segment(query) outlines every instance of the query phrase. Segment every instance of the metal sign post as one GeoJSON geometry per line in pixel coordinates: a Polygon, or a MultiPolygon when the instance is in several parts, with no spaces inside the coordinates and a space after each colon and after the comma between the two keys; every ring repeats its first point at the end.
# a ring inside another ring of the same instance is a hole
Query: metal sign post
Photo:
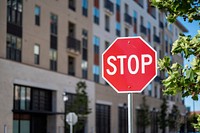
{"type": "Polygon", "coordinates": [[[70,126],[70,133],[73,133],[73,125],[74,125],[78,122],[78,118],[76,114],[73,112],[71,112],[67,114],[66,119],[67,122],[70,126]]]}
{"type": "Polygon", "coordinates": [[[133,93],[128,93],[128,133],[133,133],[133,93]]]}

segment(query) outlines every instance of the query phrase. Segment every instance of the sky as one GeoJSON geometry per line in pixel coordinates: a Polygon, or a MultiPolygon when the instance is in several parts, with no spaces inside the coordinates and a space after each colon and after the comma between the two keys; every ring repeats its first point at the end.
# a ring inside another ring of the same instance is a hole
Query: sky
{"type": "MultiPolygon", "coordinates": [[[[179,22],[180,20],[182,24],[187,28],[189,32],[184,34],[194,36],[197,34],[197,30],[200,30],[199,22],[197,21],[192,22],[194,23],[189,23],[185,21],[182,20],[184,19],[179,18],[179,22]]],[[[200,94],[199,97],[199,101],[196,101],[194,102],[191,97],[189,97],[185,98],[185,103],[186,107],[190,107],[190,111],[200,111],[200,94]]],[[[184,59],[184,64],[189,64],[188,61],[188,60],[184,59]]],[[[192,58],[191,56],[189,60],[191,60],[192,60],[193,56],[192,58]]]]}

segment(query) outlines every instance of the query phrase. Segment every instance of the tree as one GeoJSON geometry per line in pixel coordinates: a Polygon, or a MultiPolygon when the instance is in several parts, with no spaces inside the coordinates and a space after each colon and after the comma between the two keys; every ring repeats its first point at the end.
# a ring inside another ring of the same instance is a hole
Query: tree
{"type": "Polygon", "coordinates": [[[75,112],[78,116],[78,121],[76,125],[75,124],[75,128],[76,132],[80,133],[84,132],[84,127],[87,119],[87,115],[92,111],[90,110],[92,109],[88,108],[88,98],[86,90],[87,87],[85,82],[81,81],[76,84],[76,94],[74,95],[74,99],[71,100],[71,104],[68,108],[67,113],[71,112],[75,112]]]}
{"type": "MultiPolygon", "coordinates": [[[[162,60],[160,59],[158,64],[160,69],[166,71],[169,75],[167,79],[163,80],[163,83],[166,89],[164,92],[168,94],[173,94],[182,93],[183,97],[191,95],[194,100],[198,100],[198,96],[197,96],[200,92],[200,30],[199,30],[196,36],[192,37],[189,35],[190,36],[186,36],[183,34],[179,35],[179,37],[173,44],[172,50],[171,51],[173,55],[184,53],[184,56],[187,60],[192,54],[194,57],[193,61],[191,61],[191,67],[186,66],[182,66],[182,65],[177,63],[171,64],[170,62],[170,58],[165,56],[162,60]]],[[[178,16],[182,17],[190,22],[196,21],[200,20],[200,1],[198,0],[152,0],[152,4],[165,12],[166,12],[167,16],[166,15],[167,20],[171,23],[175,22],[178,16]]]]}
{"type": "Polygon", "coordinates": [[[198,115],[196,119],[198,121],[194,123],[192,123],[195,129],[197,129],[197,131],[200,131],[200,115],[198,115]]]}
{"type": "Polygon", "coordinates": [[[178,106],[174,105],[173,106],[172,110],[168,117],[168,123],[169,129],[173,132],[177,132],[179,128],[180,124],[180,119],[181,115],[180,117],[180,112],[177,107],[178,106]]]}
{"type": "Polygon", "coordinates": [[[138,125],[141,126],[142,130],[142,133],[145,133],[146,131],[146,126],[147,128],[150,124],[150,118],[149,111],[149,107],[146,103],[146,98],[147,97],[143,96],[142,103],[140,106],[139,114],[138,115],[138,119],[141,119],[139,120],[138,121],[138,125]]]}
{"type": "MultiPolygon", "coordinates": [[[[200,31],[199,29],[197,33],[193,38],[191,35],[185,36],[184,34],[180,34],[178,39],[173,43],[172,49],[171,51],[172,55],[183,54],[184,54],[184,56],[188,61],[190,56],[194,56],[194,57],[192,61],[190,61],[190,67],[186,66],[188,65],[183,66],[182,64],[175,63],[171,64],[170,59],[169,57],[163,57],[165,58],[159,60],[158,64],[160,69],[168,73],[168,77],[162,81],[165,87],[164,93],[167,94],[174,95],[178,93],[182,93],[182,97],[192,96],[193,100],[198,100],[198,96],[200,93],[200,31]]],[[[178,17],[182,18],[186,21],[190,22],[191,23],[195,21],[198,21],[200,27],[200,0],[152,0],[152,4],[164,12],[165,12],[167,20],[171,23],[172,23],[176,22],[177,18],[178,17]]],[[[200,126],[200,121],[199,124],[200,126]]]]}
{"type": "Polygon", "coordinates": [[[189,114],[189,116],[187,118],[187,132],[195,132],[194,125],[192,124],[197,123],[197,116],[194,112],[194,114],[189,114]]]}
{"type": "Polygon", "coordinates": [[[165,133],[166,131],[166,127],[168,126],[167,113],[168,106],[167,105],[167,101],[164,97],[163,99],[163,103],[162,103],[160,108],[161,108],[160,112],[159,113],[159,119],[158,120],[159,126],[162,131],[162,133],[165,133]]]}

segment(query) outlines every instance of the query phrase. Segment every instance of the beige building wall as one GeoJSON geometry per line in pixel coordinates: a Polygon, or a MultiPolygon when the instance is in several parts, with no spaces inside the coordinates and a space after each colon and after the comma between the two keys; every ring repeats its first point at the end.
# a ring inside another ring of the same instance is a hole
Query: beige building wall
{"type": "Polygon", "coordinates": [[[0,3],[0,45],[1,43],[0,48],[0,58],[6,58],[6,33],[5,35],[7,28],[7,23],[6,21],[7,19],[6,15],[7,7],[2,5],[6,5],[6,0],[1,0],[0,3]]]}
{"type": "MultiPolygon", "coordinates": [[[[0,92],[1,96],[0,99],[0,103],[1,107],[0,112],[0,127],[4,127],[6,124],[8,133],[12,133],[13,125],[13,111],[12,113],[13,107],[13,94],[14,84],[17,84],[27,86],[35,87],[49,90],[53,91],[53,111],[57,114],[53,115],[50,115],[46,118],[48,119],[47,132],[52,133],[59,133],[58,129],[63,131],[64,124],[63,126],[64,120],[63,115],[56,113],[64,113],[64,104],[62,95],[65,91],[69,93],[75,93],[76,83],[77,83],[84,80],[70,76],[49,71],[29,66],[14,62],[2,59],[0,59],[0,75],[4,75],[5,76],[0,76],[0,85],[1,83],[0,92]]],[[[86,81],[88,97],[90,102],[89,101],[89,106],[92,110],[88,117],[88,122],[87,131],[90,132],[94,132],[95,130],[95,86],[93,82],[87,81],[86,81]]]]}

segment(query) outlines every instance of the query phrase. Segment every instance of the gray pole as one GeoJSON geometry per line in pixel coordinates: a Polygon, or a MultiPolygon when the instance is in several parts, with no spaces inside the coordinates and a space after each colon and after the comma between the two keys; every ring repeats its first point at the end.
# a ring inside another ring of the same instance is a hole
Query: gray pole
{"type": "Polygon", "coordinates": [[[73,124],[70,124],[70,133],[73,133],[73,124]]]}
{"type": "Polygon", "coordinates": [[[132,93],[128,93],[128,133],[133,133],[133,94],[132,93]]]}

